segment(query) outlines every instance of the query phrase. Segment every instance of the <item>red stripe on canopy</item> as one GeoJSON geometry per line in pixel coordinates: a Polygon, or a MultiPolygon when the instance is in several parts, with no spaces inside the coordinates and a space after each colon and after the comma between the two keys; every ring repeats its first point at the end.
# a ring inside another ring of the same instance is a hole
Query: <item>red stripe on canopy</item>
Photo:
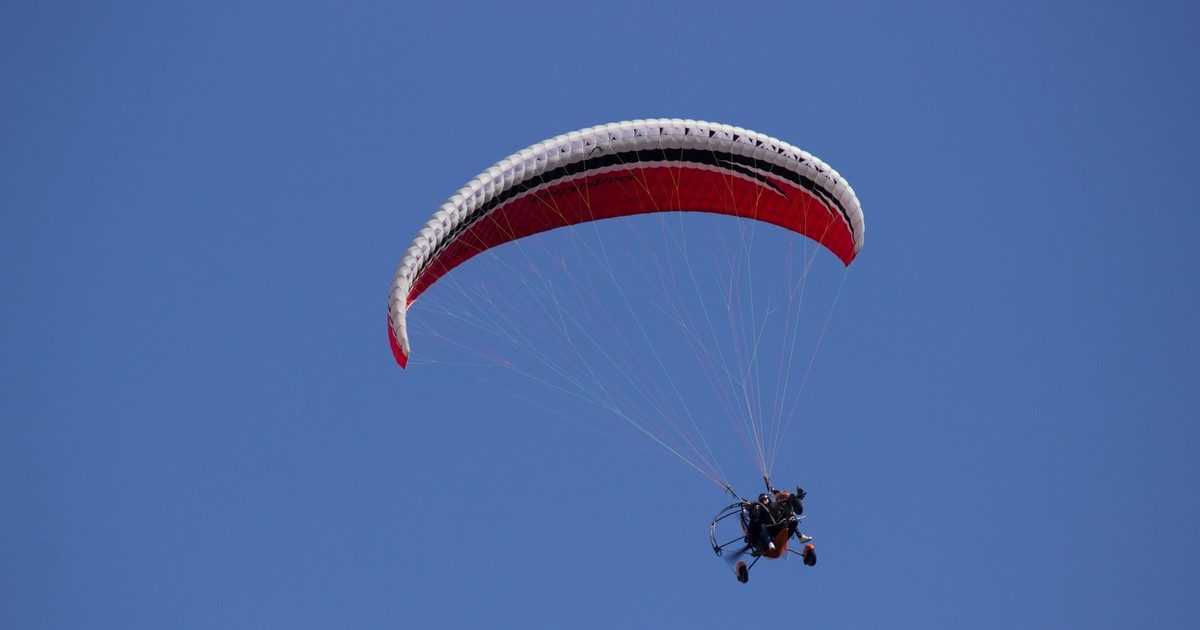
{"type": "MultiPolygon", "coordinates": [[[[411,303],[443,275],[472,257],[493,247],[527,236],[558,228],[597,220],[657,212],[678,211],[708,212],[764,221],[804,235],[820,243],[848,265],[855,256],[853,235],[843,218],[807,190],[781,179],[769,178],[781,193],[759,181],[722,171],[689,165],[657,165],[636,167],[593,174],[557,183],[510,201],[492,211],[454,239],[427,264],[409,292],[407,304],[411,303]]],[[[398,348],[392,332],[393,351],[398,348]]]]}

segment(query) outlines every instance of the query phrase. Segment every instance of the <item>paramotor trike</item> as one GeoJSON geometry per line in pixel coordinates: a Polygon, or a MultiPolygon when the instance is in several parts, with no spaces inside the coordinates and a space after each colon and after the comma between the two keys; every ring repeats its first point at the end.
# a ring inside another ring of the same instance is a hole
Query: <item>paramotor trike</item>
{"type": "Polygon", "coordinates": [[[803,516],[792,516],[782,521],[768,524],[766,530],[770,544],[764,546],[758,536],[752,535],[750,525],[749,502],[742,500],[724,507],[713,519],[709,527],[710,543],[715,554],[726,560],[740,582],[748,582],[749,571],[761,558],[778,559],[790,552],[801,556],[805,565],[812,566],[816,563],[815,547],[808,541],[800,551],[789,549],[788,544],[792,536],[796,534],[803,516]],[[748,552],[754,559],[748,564],[741,558],[748,552]]]}

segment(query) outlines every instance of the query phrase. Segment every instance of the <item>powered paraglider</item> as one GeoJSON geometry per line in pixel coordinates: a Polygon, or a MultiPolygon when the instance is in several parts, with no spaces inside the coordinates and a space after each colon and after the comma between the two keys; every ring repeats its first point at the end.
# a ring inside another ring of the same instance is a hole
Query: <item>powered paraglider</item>
{"type": "MultiPolygon", "coordinates": [[[[759,267],[753,225],[776,226],[816,250],[828,250],[847,268],[863,247],[865,226],[860,202],[845,179],[817,157],[781,140],[739,127],[695,120],[647,119],[596,126],[552,138],[512,154],[470,180],[440,206],[418,232],[402,256],[389,292],[388,337],[395,361],[405,369],[412,355],[410,309],[437,282],[455,284],[453,271],[478,256],[498,277],[452,290],[459,301],[423,314],[444,316],[424,323],[434,332],[454,321],[518,346],[542,372],[513,362],[506,353],[482,351],[484,345],[438,332],[431,334],[614,418],[633,435],[647,440],[733,493],[696,418],[716,414],[729,417],[766,480],[795,410],[809,370],[797,369],[799,314],[813,257],[802,266],[792,264],[790,240],[784,262],[759,267]],[[580,234],[586,225],[595,242],[575,246],[578,275],[561,254],[539,265],[522,245],[543,232],[580,234]],[[665,351],[665,335],[648,325],[632,285],[639,280],[654,282],[648,311],[677,328],[683,350],[665,351]],[[693,236],[664,218],[686,213],[715,217],[716,242],[699,246],[693,236]],[[678,358],[691,355],[715,402],[698,403],[682,386],[678,358]],[[649,257],[624,269],[613,263],[612,247],[649,257]],[[599,228],[606,218],[630,222],[628,236],[616,236],[599,228]],[[507,260],[496,253],[510,242],[525,259],[507,260]],[[519,277],[531,269],[530,278],[504,286],[498,276],[519,277]],[[657,236],[641,222],[661,216],[657,236]],[[538,319],[548,322],[538,330],[521,328],[538,319]],[[598,276],[606,288],[598,289],[589,274],[598,276]],[[562,270],[563,279],[550,279],[549,272],[562,270]],[[678,254],[682,261],[665,260],[668,253],[678,254]],[[516,295],[524,290],[533,296],[523,301],[516,295]],[[722,318],[730,329],[719,333],[722,318]]],[[[790,534],[802,541],[805,564],[815,564],[815,548],[796,531],[802,515],[781,517],[766,525],[767,536],[755,535],[748,502],[739,499],[720,512],[709,527],[713,551],[736,563],[739,580],[749,579],[743,556],[776,558],[787,554],[790,534]]],[[[811,351],[814,357],[833,310],[832,305],[811,351]]]]}

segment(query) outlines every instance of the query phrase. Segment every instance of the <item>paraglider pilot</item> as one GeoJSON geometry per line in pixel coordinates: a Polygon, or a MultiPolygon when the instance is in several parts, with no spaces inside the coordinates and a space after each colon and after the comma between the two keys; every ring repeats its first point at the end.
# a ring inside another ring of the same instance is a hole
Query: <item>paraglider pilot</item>
{"type": "Polygon", "coordinates": [[[759,495],[757,502],[748,502],[742,507],[746,510],[748,517],[748,542],[756,549],[764,551],[773,551],[775,547],[769,532],[769,527],[775,524],[771,501],[771,495],[764,493],[759,495]]]}

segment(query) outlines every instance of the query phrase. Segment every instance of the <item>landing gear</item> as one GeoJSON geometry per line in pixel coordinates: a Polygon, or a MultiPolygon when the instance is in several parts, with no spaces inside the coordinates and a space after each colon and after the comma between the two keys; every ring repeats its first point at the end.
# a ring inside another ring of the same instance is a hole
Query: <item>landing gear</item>
{"type": "Polygon", "coordinates": [[[817,559],[814,545],[810,543],[805,545],[802,552],[803,562],[806,566],[815,566],[817,559]]]}
{"type": "Polygon", "coordinates": [[[739,561],[736,566],[736,575],[739,582],[743,583],[747,583],[749,578],[748,567],[744,561],[739,561]]]}

